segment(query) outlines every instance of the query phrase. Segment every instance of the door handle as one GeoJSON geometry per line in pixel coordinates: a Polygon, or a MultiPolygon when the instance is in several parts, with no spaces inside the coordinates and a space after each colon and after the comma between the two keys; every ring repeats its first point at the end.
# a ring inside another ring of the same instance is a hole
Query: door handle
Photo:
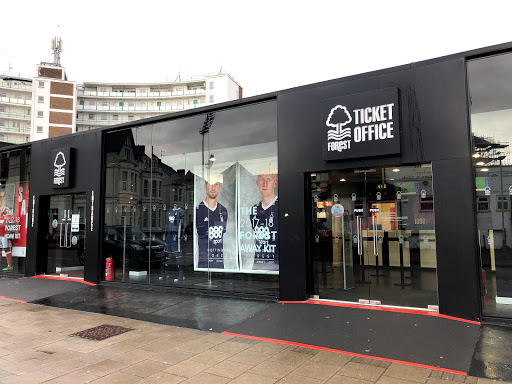
{"type": "MultiPolygon", "coordinates": [[[[66,223],[65,236],[65,240],[66,248],[71,248],[70,241],[68,234],[69,223],[66,223]]],[[[69,232],[69,236],[71,233],[72,232],[69,232]]]]}
{"type": "Polygon", "coordinates": [[[357,216],[356,223],[357,233],[358,255],[362,256],[362,247],[361,240],[362,232],[361,217],[359,216],[357,216]]]}
{"type": "Polygon", "coordinates": [[[373,238],[374,246],[374,255],[377,256],[378,254],[378,247],[377,242],[378,238],[377,223],[376,216],[373,216],[372,219],[373,230],[374,234],[373,238]]]}
{"type": "Polygon", "coordinates": [[[59,240],[60,248],[62,248],[66,245],[63,245],[62,230],[63,223],[60,223],[59,227],[60,225],[59,240]]]}

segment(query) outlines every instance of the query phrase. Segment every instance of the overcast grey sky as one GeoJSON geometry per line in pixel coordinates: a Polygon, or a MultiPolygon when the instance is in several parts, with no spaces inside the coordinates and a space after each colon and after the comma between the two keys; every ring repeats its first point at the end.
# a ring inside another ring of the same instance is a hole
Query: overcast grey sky
{"type": "Polygon", "coordinates": [[[481,47],[512,41],[510,15],[512,8],[510,1],[449,1],[357,1],[314,1],[262,0],[256,1],[148,1],[142,2],[89,0],[85,2],[55,1],[9,1],[4,2],[0,8],[2,16],[2,31],[0,49],[0,73],[6,73],[12,67],[11,74],[34,75],[35,65],[41,61],[53,61],[50,46],[52,37],[57,34],[65,41],[60,63],[66,67],[69,81],[156,82],[175,79],[177,75],[202,75],[223,69],[231,73],[244,89],[245,97],[388,67],[414,62],[481,47]]]}

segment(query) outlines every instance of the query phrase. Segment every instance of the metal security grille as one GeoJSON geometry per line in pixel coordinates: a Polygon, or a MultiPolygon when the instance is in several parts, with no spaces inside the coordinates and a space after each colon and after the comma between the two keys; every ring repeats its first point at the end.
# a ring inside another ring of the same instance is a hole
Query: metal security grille
{"type": "Polygon", "coordinates": [[[70,335],[71,336],[81,337],[86,339],[99,341],[130,331],[134,328],[129,328],[113,325],[106,324],[84,330],[70,335]]]}

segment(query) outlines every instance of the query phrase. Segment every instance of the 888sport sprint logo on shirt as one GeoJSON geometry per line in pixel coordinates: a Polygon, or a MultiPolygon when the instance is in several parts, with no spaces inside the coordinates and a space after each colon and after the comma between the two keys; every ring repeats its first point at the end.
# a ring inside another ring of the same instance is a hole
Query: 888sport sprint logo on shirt
{"type": "Polygon", "coordinates": [[[208,231],[209,233],[209,239],[212,240],[213,244],[218,244],[222,242],[222,240],[224,233],[224,227],[220,226],[212,226],[214,227],[209,227],[208,231]]]}
{"type": "Polygon", "coordinates": [[[197,268],[213,268],[224,269],[224,236],[226,232],[226,228],[228,217],[227,209],[218,202],[214,209],[208,207],[203,200],[196,208],[196,229],[198,241],[198,257],[197,268]]]}
{"type": "Polygon", "coordinates": [[[387,88],[380,90],[351,95],[327,100],[323,103],[322,114],[322,120],[323,154],[324,160],[335,160],[351,158],[375,156],[400,153],[400,127],[399,92],[398,88],[387,88]]]}

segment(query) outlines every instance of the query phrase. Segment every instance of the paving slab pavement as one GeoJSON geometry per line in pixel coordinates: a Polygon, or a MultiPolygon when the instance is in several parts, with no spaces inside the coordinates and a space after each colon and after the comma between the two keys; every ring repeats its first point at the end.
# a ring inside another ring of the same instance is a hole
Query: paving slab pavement
{"type": "Polygon", "coordinates": [[[185,383],[190,384],[255,383],[367,384],[414,383],[439,384],[450,382],[485,384],[501,382],[469,376],[458,375],[428,369],[324,351],[223,335],[219,333],[159,324],[108,315],[0,299],[0,383],[67,383],[185,383]],[[100,341],[95,341],[69,335],[103,324],[109,324],[132,328],[134,330],[100,341]]]}

